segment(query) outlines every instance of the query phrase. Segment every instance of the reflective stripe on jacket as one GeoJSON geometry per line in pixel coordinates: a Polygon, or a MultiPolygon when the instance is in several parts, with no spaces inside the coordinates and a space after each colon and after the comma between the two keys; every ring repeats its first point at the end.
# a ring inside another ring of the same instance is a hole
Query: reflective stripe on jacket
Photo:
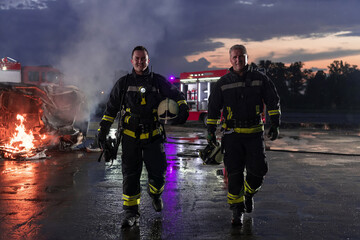
{"type": "Polygon", "coordinates": [[[212,90],[209,98],[208,111],[208,116],[207,125],[214,125],[219,122],[222,114],[223,126],[226,129],[232,129],[237,133],[245,133],[249,134],[253,133],[262,132],[264,129],[261,115],[264,110],[264,106],[265,104],[270,115],[280,115],[280,100],[273,82],[264,74],[248,66],[246,71],[243,76],[236,74],[231,67],[229,72],[218,80],[212,90]]]}

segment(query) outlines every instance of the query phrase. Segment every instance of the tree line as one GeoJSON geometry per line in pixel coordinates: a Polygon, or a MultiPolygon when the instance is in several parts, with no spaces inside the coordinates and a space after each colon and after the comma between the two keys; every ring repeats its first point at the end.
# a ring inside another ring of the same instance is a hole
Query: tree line
{"type": "Polygon", "coordinates": [[[304,64],[301,61],[293,63],[288,66],[281,62],[272,62],[268,60],[261,60],[258,65],[252,63],[252,66],[263,70],[274,83],[281,99],[281,105],[283,110],[301,109],[302,110],[310,109],[323,110],[330,110],[334,111],[339,110],[360,110],[360,71],[356,65],[351,65],[342,61],[333,61],[328,67],[328,71],[319,70],[315,72],[309,69],[303,69],[304,64]]]}

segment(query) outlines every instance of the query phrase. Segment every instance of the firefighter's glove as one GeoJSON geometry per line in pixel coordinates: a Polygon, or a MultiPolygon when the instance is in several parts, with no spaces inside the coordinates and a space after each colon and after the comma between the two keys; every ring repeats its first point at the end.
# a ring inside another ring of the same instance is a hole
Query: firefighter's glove
{"type": "Polygon", "coordinates": [[[280,114],[270,115],[270,128],[268,132],[268,137],[269,137],[271,141],[273,141],[277,139],[279,134],[280,118],[280,114]]]}
{"type": "Polygon", "coordinates": [[[98,134],[97,139],[100,146],[100,148],[105,149],[106,144],[107,136],[109,132],[110,128],[108,127],[101,126],[98,130],[98,134]]]}
{"type": "Polygon", "coordinates": [[[273,141],[277,139],[279,134],[279,127],[275,125],[271,125],[270,130],[269,128],[268,134],[267,136],[269,137],[271,141],[273,141]]]}
{"type": "Polygon", "coordinates": [[[118,148],[117,149],[116,139],[113,139],[109,137],[110,138],[107,138],[106,142],[105,142],[103,158],[104,158],[105,162],[110,162],[111,160],[115,160],[117,156],[117,152],[118,148]]]}
{"type": "Polygon", "coordinates": [[[208,129],[207,140],[209,144],[216,144],[216,136],[215,131],[216,133],[216,125],[208,125],[208,129]]]}
{"type": "Polygon", "coordinates": [[[189,108],[187,104],[181,104],[179,107],[179,111],[178,115],[175,120],[174,123],[175,124],[184,124],[187,120],[189,116],[189,108]]]}

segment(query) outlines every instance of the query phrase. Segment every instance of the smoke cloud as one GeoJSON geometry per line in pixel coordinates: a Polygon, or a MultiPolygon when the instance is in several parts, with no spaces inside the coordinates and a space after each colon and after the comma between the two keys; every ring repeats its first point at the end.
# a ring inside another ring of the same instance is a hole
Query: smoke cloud
{"type": "Polygon", "coordinates": [[[180,9],[175,0],[154,0],[150,1],[142,0],[112,0],[106,1],[94,0],[86,1],[78,0],[69,2],[70,6],[77,15],[78,21],[78,30],[67,44],[66,51],[61,57],[57,66],[64,72],[68,82],[80,87],[87,95],[90,111],[94,113],[98,104],[101,99],[101,91],[104,91],[107,96],[111,88],[117,79],[126,72],[130,72],[132,68],[131,61],[130,63],[132,49],[138,45],[143,45],[148,49],[150,57],[157,53],[156,45],[164,38],[165,32],[176,24],[177,13],[180,9]]]}

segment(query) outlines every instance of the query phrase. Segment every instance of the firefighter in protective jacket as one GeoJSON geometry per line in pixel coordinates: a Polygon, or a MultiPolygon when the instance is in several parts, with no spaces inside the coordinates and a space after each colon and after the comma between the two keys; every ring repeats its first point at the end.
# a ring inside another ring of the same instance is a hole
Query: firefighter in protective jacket
{"type": "Polygon", "coordinates": [[[147,48],[141,46],[136,46],[132,52],[132,56],[131,60],[133,67],[132,73],[122,77],[117,81],[112,90],[101,122],[98,134],[98,140],[101,145],[105,144],[107,135],[111,125],[119,112],[124,112],[121,117],[122,133],[121,143],[122,149],[123,197],[123,207],[125,211],[125,217],[121,227],[127,227],[139,223],[139,208],[141,191],[140,184],[140,180],[143,164],[144,163],[147,169],[148,175],[148,192],[153,200],[153,206],[156,211],[161,211],[163,207],[161,196],[164,189],[165,181],[165,176],[167,164],[163,147],[163,133],[164,129],[158,120],[157,109],[160,101],[166,98],[172,99],[178,103],[179,107],[179,113],[174,123],[181,124],[185,123],[188,117],[188,107],[184,97],[179,90],[162,76],[158,74],[150,72],[148,66],[149,61],[147,48]]]}
{"type": "Polygon", "coordinates": [[[229,54],[232,66],[227,74],[219,79],[212,90],[209,98],[207,126],[208,124],[208,134],[207,138],[209,142],[216,142],[216,133],[217,124],[220,120],[222,110],[223,123],[222,128],[223,132],[222,143],[224,154],[224,163],[228,178],[228,190],[227,199],[233,214],[232,225],[242,225],[242,217],[244,212],[252,212],[254,205],[253,196],[260,188],[263,182],[264,177],[268,170],[268,165],[266,159],[263,132],[264,134],[264,126],[261,114],[262,114],[265,104],[270,118],[270,128],[267,136],[273,141],[278,137],[280,121],[280,100],[273,82],[264,74],[252,68],[248,65],[248,57],[246,48],[242,45],[235,45],[230,48],[229,54]]]}

